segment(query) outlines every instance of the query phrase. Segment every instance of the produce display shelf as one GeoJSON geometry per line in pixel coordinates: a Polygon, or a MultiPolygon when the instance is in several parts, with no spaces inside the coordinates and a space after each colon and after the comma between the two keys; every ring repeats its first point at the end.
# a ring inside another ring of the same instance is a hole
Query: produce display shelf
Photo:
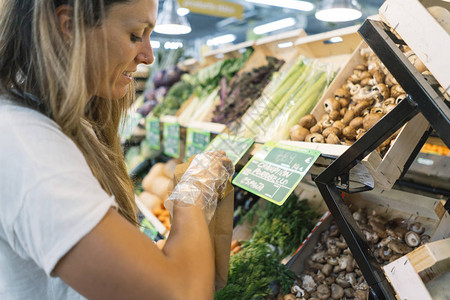
{"type": "MultiPolygon", "coordinates": [[[[373,256],[363,235],[352,215],[349,208],[343,199],[337,185],[339,181],[348,180],[348,173],[354,166],[412,118],[421,113],[437,132],[447,146],[450,145],[450,109],[444,102],[443,98],[434,90],[438,88],[429,77],[431,84],[419,73],[403,54],[395,43],[402,42],[397,37],[393,37],[388,28],[382,22],[371,20],[366,20],[359,31],[367,43],[404,89],[409,97],[402,101],[388,114],[383,118],[318,176],[315,181],[340,230],[372,291],[372,296],[376,299],[396,299],[395,292],[387,280],[385,275],[373,256]]],[[[414,143],[405,143],[400,151],[406,152],[408,157],[415,157],[425,142],[432,130],[426,130],[422,137],[414,143]]],[[[405,171],[409,167],[408,162],[405,166],[405,171]]],[[[406,155],[401,152],[396,155],[406,155]]]]}

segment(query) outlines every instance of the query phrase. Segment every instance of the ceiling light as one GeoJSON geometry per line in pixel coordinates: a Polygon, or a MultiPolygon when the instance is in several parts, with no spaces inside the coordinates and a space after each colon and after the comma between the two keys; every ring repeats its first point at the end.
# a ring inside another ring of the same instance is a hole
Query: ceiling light
{"type": "Polygon", "coordinates": [[[280,48],[287,48],[293,46],[293,42],[289,42],[291,41],[287,42],[279,43],[278,46],[280,48]]]}
{"type": "Polygon", "coordinates": [[[281,29],[292,26],[296,24],[296,22],[294,18],[290,17],[273,22],[258,26],[253,29],[254,34],[262,34],[273,31],[281,29]]]}
{"type": "Polygon", "coordinates": [[[210,46],[216,46],[220,44],[224,44],[233,42],[236,38],[237,37],[233,34],[225,34],[227,35],[220,36],[210,39],[207,40],[207,45],[210,46]]]}
{"type": "Polygon", "coordinates": [[[181,16],[176,13],[179,8],[179,3],[175,0],[165,0],[164,3],[162,12],[159,14],[154,31],[158,33],[171,35],[184,34],[191,32],[191,28],[189,22],[185,16],[181,16]]]}
{"type": "Polygon", "coordinates": [[[187,8],[181,7],[177,9],[177,14],[180,16],[184,16],[190,13],[190,10],[187,8]]]}
{"type": "Polygon", "coordinates": [[[322,21],[331,22],[340,22],[356,20],[362,16],[361,10],[359,5],[356,0],[323,0],[317,10],[315,14],[316,18],[322,21]]]}
{"type": "Polygon", "coordinates": [[[169,41],[164,43],[164,48],[167,49],[171,49],[173,50],[184,47],[182,42],[171,42],[169,41]]]}
{"type": "Polygon", "coordinates": [[[155,41],[151,40],[150,43],[151,43],[151,47],[154,49],[160,48],[160,43],[159,41],[155,41]]]}
{"type": "Polygon", "coordinates": [[[312,3],[306,1],[296,0],[245,0],[248,2],[265,5],[274,6],[305,11],[309,11],[313,10],[314,6],[312,3]]]}

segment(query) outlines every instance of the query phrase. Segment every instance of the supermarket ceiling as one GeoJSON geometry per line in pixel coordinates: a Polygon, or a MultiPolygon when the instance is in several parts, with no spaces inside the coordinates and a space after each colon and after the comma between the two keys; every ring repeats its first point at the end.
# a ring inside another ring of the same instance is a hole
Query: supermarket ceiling
{"type": "MultiPolygon", "coordinates": [[[[283,31],[289,31],[298,28],[303,28],[308,35],[315,34],[345,27],[361,23],[367,16],[376,15],[384,0],[358,0],[362,13],[362,17],[354,21],[334,23],[320,21],[315,18],[315,13],[316,9],[324,0],[314,0],[308,1],[314,4],[315,8],[308,12],[253,3],[246,0],[198,0],[206,2],[225,2],[242,5],[243,10],[241,19],[232,17],[221,17],[191,12],[186,15],[192,29],[190,33],[183,35],[165,35],[154,32],[152,35],[152,40],[169,41],[180,41],[193,47],[194,43],[198,44],[205,44],[206,40],[218,36],[228,34],[233,34],[237,37],[234,43],[244,42],[252,33],[252,29],[257,26],[273,21],[291,17],[296,20],[295,24],[288,28],[283,29],[271,32],[270,34],[275,34],[283,31]]],[[[159,14],[162,11],[164,0],[159,0],[159,14]]],[[[184,0],[177,0],[182,4],[184,0]]],[[[280,0],[271,0],[275,2],[280,0]]]]}

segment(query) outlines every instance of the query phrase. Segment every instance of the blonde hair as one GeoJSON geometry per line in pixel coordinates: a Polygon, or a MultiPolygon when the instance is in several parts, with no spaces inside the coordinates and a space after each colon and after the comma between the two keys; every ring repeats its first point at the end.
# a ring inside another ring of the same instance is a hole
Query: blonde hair
{"type": "Polygon", "coordinates": [[[84,156],[93,174],[107,193],[115,198],[119,207],[119,211],[127,220],[136,225],[137,221],[133,184],[127,173],[118,134],[120,120],[134,99],[134,85],[130,85],[127,95],[121,99],[103,99],[96,97],[89,100],[86,58],[86,31],[101,24],[109,6],[117,2],[127,2],[106,0],[2,0],[0,14],[0,83],[1,93],[11,95],[15,101],[39,111],[55,121],[61,129],[77,146],[84,156]],[[62,37],[55,16],[55,7],[61,4],[70,4],[73,8],[73,37],[69,45],[62,37]]]}

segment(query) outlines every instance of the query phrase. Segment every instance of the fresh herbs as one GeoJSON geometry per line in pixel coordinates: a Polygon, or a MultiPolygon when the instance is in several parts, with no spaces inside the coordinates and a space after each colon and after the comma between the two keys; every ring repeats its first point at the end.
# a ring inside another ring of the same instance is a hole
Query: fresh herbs
{"type": "Polygon", "coordinates": [[[243,249],[238,253],[234,255],[230,258],[230,263],[229,276],[227,284],[224,288],[215,294],[215,300],[222,300],[239,299],[244,300],[257,299],[261,299],[265,296],[273,293],[270,286],[279,285],[282,291],[287,293],[295,277],[294,273],[285,266],[279,263],[280,259],[274,248],[263,242],[244,242],[242,245],[243,249]]]}

